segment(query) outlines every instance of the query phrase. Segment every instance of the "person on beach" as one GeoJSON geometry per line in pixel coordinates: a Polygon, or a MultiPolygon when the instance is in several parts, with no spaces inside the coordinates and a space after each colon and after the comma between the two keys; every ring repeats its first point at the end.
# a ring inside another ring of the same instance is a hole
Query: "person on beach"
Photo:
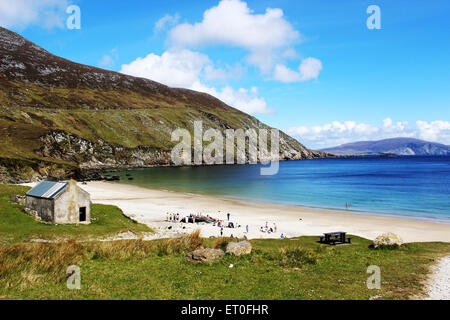
{"type": "Polygon", "coordinates": [[[230,220],[230,213],[227,213],[227,218],[229,222],[230,220]]]}
{"type": "Polygon", "coordinates": [[[283,233],[281,235],[281,239],[284,239],[285,237],[283,233]]]}
{"type": "Polygon", "coordinates": [[[220,233],[221,237],[223,237],[223,228],[221,228],[220,233]]]}
{"type": "Polygon", "coordinates": [[[247,224],[246,229],[246,233],[250,232],[249,231],[249,226],[247,224]]]}

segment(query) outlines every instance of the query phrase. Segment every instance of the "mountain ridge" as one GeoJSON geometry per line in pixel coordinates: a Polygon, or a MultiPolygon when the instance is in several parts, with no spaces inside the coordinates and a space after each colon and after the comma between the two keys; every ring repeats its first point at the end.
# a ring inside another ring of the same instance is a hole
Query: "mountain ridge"
{"type": "MultiPolygon", "coordinates": [[[[230,107],[218,99],[208,94],[181,88],[172,88],[148,79],[130,76],[116,72],[77,63],[57,56],[17,34],[4,28],[0,27],[0,69],[2,78],[21,80],[27,83],[32,83],[52,88],[80,89],[85,88],[107,91],[116,90],[132,90],[146,96],[161,95],[174,98],[183,98],[186,104],[193,103],[201,104],[214,103],[215,107],[229,111],[239,111],[230,107]]],[[[93,108],[143,108],[132,104],[125,106],[89,106],[93,108]]],[[[39,107],[51,108],[51,105],[44,104],[39,107]]],[[[168,99],[170,103],[174,99],[168,99]]]]}
{"type": "Polygon", "coordinates": [[[404,156],[415,156],[413,155],[422,156],[429,156],[450,155],[450,146],[438,143],[430,142],[413,138],[399,137],[400,138],[395,138],[372,141],[360,141],[341,145],[335,147],[322,149],[321,151],[328,152],[338,155],[377,155],[390,154],[404,156]]]}
{"type": "MultiPolygon", "coordinates": [[[[272,129],[254,117],[229,106],[211,95],[186,89],[172,88],[151,80],[129,76],[115,72],[76,63],[56,56],[12,31],[0,27],[0,138],[0,181],[4,183],[13,182],[25,182],[49,178],[60,179],[70,177],[89,178],[92,172],[114,169],[173,165],[169,154],[175,143],[170,140],[171,132],[179,127],[194,132],[193,121],[202,121],[205,129],[212,128],[223,132],[228,129],[272,129]]],[[[323,152],[310,150],[284,133],[280,131],[280,160],[298,160],[332,156],[323,152]]]]}

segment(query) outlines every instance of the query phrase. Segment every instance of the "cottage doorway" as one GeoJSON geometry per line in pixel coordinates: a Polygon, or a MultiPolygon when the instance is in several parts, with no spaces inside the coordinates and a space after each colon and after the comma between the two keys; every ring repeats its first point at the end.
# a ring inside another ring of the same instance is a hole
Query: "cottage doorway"
{"type": "Polygon", "coordinates": [[[82,222],[86,222],[86,207],[80,207],[79,210],[79,221],[82,222]]]}

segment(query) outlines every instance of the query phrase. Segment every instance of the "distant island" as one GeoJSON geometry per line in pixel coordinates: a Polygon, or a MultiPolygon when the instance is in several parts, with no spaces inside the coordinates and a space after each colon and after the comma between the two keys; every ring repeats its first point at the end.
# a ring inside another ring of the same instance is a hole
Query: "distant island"
{"type": "Polygon", "coordinates": [[[391,139],[387,139],[376,141],[363,141],[345,144],[335,147],[320,150],[338,155],[387,155],[385,154],[403,156],[450,156],[450,146],[442,144],[411,138],[393,138],[391,139]]]}

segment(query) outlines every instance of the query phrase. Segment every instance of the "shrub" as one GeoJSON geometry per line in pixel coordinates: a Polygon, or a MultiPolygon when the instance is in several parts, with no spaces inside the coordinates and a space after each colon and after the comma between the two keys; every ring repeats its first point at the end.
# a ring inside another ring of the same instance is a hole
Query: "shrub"
{"type": "Polygon", "coordinates": [[[225,250],[231,239],[223,237],[222,238],[218,238],[213,244],[213,248],[216,249],[220,249],[225,250]]]}
{"type": "Polygon", "coordinates": [[[403,241],[400,236],[397,235],[393,233],[384,233],[376,238],[371,246],[372,248],[383,249],[390,249],[388,250],[397,249],[403,245],[403,241]]]}
{"type": "Polygon", "coordinates": [[[203,240],[200,236],[200,229],[191,234],[181,237],[182,238],[169,239],[158,242],[157,247],[157,255],[160,256],[179,254],[186,254],[202,246],[203,246],[203,240]]]}
{"type": "Polygon", "coordinates": [[[71,265],[79,265],[87,255],[86,247],[74,241],[64,241],[66,242],[48,243],[18,243],[4,246],[0,248],[0,279],[6,287],[17,286],[20,290],[48,281],[56,275],[56,281],[60,282],[65,278],[67,268],[71,265]],[[20,277],[15,276],[20,273],[20,277]]]}
{"type": "Polygon", "coordinates": [[[113,259],[124,260],[138,258],[144,258],[148,256],[151,252],[153,248],[153,244],[150,242],[144,241],[141,239],[136,240],[127,240],[104,242],[95,245],[90,247],[88,251],[92,254],[92,259],[113,259]]]}
{"type": "Polygon", "coordinates": [[[278,254],[278,258],[280,262],[280,266],[284,267],[297,268],[301,268],[305,265],[312,264],[316,264],[318,259],[317,254],[313,250],[309,249],[305,249],[300,247],[294,248],[283,248],[279,249],[278,254]]]}

